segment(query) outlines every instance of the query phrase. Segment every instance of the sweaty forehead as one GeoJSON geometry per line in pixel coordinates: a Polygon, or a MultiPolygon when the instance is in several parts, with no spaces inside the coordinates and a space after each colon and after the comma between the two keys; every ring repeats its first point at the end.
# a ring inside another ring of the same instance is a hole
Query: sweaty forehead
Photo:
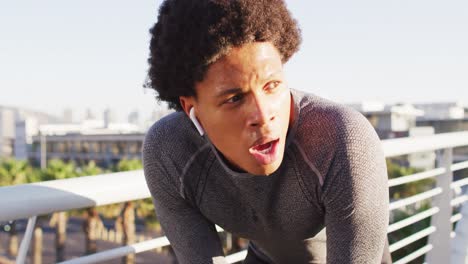
{"type": "Polygon", "coordinates": [[[246,44],[240,47],[232,48],[228,54],[222,57],[217,61],[211,65],[207,72],[206,78],[215,82],[236,81],[244,81],[261,78],[281,69],[282,65],[280,55],[276,48],[271,43],[254,43],[250,44],[246,44]]]}
{"type": "Polygon", "coordinates": [[[224,56],[220,58],[219,62],[234,69],[237,68],[246,68],[254,66],[255,63],[271,63],[280,60],[280,55],[276,48],[272,44],[268,42],[258,43],[249,43],[244,45],[240,47],[231,48],[229,52],[224,56]]]}

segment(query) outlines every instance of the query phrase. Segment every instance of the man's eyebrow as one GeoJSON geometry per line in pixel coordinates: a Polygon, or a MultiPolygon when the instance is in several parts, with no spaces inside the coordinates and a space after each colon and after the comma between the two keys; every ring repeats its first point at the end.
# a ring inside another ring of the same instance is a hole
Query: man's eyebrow
{"type": "Polygon", "coordinates": [[[283,73],[282,69],[274,71],[273,71],[270,73],[268,75],[265,79],[265,81],[272,78],[273,77],[274,77],[283,73]]]}
{"type": "Polygon", "coordinates": [[[231,89],[226,89],[222,91],[215,95],[216,99],[217,98],[223,97],[230,94],[241,93],[242,91],[242,89],[240,88],[229,88],[231,89]]]}

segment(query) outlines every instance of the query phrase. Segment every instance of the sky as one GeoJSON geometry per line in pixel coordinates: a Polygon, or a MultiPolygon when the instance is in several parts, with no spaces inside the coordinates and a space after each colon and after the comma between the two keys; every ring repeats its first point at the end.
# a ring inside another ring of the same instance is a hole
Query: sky
{"type": "MultiPolygon", "coordinates": [[[[290,87],[316,94],[338,102],[346,103],[366,101],[381,101],[386,103],[460,101],[468,104],[468,0],[369,0],[365,1],[345,0],[312,1],[286,0],[288,7],[300,25],[303,41],[300,49],[284,67],[290,87]]],[[[142,87],[146,77],[149,40],[149,28],[156,22],[158,9],[161,1],[81,0],[18,0],[3,2],[0,9],[0,105],[17,106],[61,115],[63,108],[72,108],[77,119],[88,108],[98,114],[106,108],[112,108],[121,119],[131,111],[138,110],[143,116],[147,116],[158,107],[152,91],[142,87]]]]}

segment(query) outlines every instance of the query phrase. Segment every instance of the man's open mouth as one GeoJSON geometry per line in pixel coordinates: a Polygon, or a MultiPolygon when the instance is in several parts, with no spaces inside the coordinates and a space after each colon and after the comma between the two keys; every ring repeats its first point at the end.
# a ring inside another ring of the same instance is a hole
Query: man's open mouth
{"type": "Polygon", "coordinates": [[[268,142],[256,145],[250,148],[249,151],[260,164],[265,165],[269,164],[276,160],[278,152],[278,147],[279,139],[275,139],[268,142]]]}

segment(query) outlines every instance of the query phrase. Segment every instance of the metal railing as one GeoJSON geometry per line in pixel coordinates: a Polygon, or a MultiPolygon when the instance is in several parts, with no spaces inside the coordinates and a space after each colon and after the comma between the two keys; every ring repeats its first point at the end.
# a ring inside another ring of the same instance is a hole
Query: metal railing
{"type": "Polygon", "coordinates": [[[394,252],[424,237],[428,237],[428,244],[393,263],[397,264],[403,264],[425,255],[426,263],[445,263],[450,260],[452,238],[456,235],[452,230],[452,224],[462,220],[461,214],[452,215],[453,207],[462,205],[468,197],[465,193],[457,197],[453,197],[454,190],[460,189],[468,184],[468,178],[463,179],[453,182],[453,172],[468,168],[468,161],[453,163],[453,148],[468,147],[468,132],[456,132],[423,137],[386,140],[382,142],[386,158],[431,151],[437,151],[437,167],[434,169],[389,180],[389,188],[409,183],[431,178],[435,180],[435,186],[431,189],[409,197],[390,202],[390,211],[431,199],[430,208],[399,221],[389,225],[387,233],[391,233],[410,225],[431,217],[431,222],[430,226],[390,245],[389,251],[394,252]]]}
{"type": "MultiPolygon", "coordinates": [[[[462,205],[468,198],[467,194],[456,197],[452,197],[453,190],[461,188],[468,185],[468,178],[453,182],[453,172],[468,168],[468,161],[453,163],[453,149],[459,147],[468,147],[468,132],[456,132],[422,137],[394,139],[382,141],[385,156],[389,158],[421,152],[437,151],[437,168],[431,170],[389,180],[389,188],[425,179],[434,178],[436,183],[434,188],[407,198],[397,200],[390,203],[390,211],[412,205],[425,200],[431,199],[431,208],[415,214],[398,222],[390,223],[387,233],[391,233],[425,219],[431,216],[431,226],[389,245],[390,253],[400,249],[424,237],[429,237],[428,244],[423,247],[396,261],[395,264],[402,264],[407,263],[425,254],[427,263],[445,263],[450,257],[451,250],[450,243],[455,234],[452,230],[452,224],[464,219],[462,214],[452,215],[452,207],[462,205]]],[[[27,227],[20,248],[17,259],[17,263],[24,263],[37,216],[56,212],[111,204],[142,199],[150,197],[142,170],[124,172],[37,183],[3,187],[0,188],[0,221],[29,218],[27,227]]],[[[167,246],[170,244],[166,237],[160,237],[154,239],[97,253],[66,261],[61,263],[93,263],[122,257],[132,253],[137,253],[167,246]]],[[[225,257],[230,264],[243,260],[246,255],[246,250],[225,257]]],[[[219,232],[224,231],[218,227],[219,232]]]]}

